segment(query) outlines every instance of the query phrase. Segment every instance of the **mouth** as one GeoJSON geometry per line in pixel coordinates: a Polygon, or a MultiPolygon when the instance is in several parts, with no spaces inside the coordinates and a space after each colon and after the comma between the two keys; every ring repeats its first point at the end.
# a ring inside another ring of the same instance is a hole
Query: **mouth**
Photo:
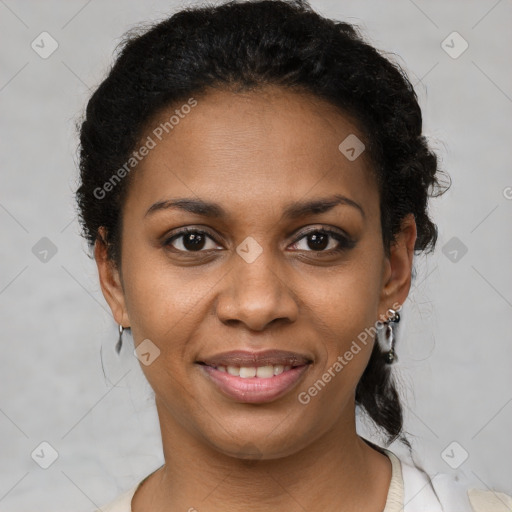
{"type": "Polygon", "coordinates": [[[262,352],[234,351],[216,355],[196,362],[211,384],[226,397],[241,403],[264,403],[274,401],[288,393],[296,386],[309,367],[314,361],[303,354],[274,350],[262,352]]]}

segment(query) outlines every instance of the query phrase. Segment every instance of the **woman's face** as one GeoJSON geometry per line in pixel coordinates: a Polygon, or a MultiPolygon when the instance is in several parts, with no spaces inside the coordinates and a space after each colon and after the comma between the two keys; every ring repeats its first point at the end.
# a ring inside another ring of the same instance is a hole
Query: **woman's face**
{"type": "Polygon", "coordinates": [[[414,222],[408,224],[390,258],[385,257],[380,226],[379,195],[364,151],[357,157],[363,137],[355,125],[330,105],[318,99],[269,87],[262,91],[239,94],[217,91],[198,98],[192,109],[171,108],[160,114],[143,138],[151,137],[155,145],[131,173],[131,181],[123,211],[121,273],[106,264],[103,247],[97,243],[96,253],[103,290],[117,322],[131,327],[143,370],[155,393],[162,431],[197,440],[220,452],[242,457],[247,450],[269,459],[297,452],[327,432],[353,428],[355,389],[370,356],[374,339],[366,335],[388,308],[404,302],[409,290],[412,250],[416,234],[414,222]],[[179,122],[159,139],[158,127],[179,109],[179,122]],[[192,232],[179,235],[185,227],[192,232]]]}

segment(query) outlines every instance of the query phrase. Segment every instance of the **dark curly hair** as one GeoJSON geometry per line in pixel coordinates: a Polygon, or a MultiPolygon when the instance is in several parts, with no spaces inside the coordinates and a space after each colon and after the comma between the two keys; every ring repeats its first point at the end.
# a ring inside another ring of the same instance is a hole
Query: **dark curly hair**
{"type": "MultiPolygon", "coordinates": [[[[404,217],[413,213],[418,228],[414,251],[433,251],[437,238],[437,229],[427,213],[428,198],[443,194],[437,160],[422,133],[422,116],[414,89],[401,67],[364,41],[357,28],[348,23],[327,19],[315,12],[305,0],[260,0],[241,2],[232,1],[216,6],[189,7],[150,27],[129,32],[120,45],[120,51],[108,75],[89,100],[80,129],[80,183],[76,195],[83,235],[92,249],[96,240],[106,244],[109,258],[120,266],[121,207],[130,181],[130,175],[112,186],[107,197],[99,197],[98,191],[129,159],[151,121],[164,109],[206,92],[210,88],[238,91],[254,90],[265,85],[275,85],[291,90],[309,93],[328,102],[351,118],[360,129],[379,189],[383,245],[387,256],[404,217]],[[100,226],[107,228],[104,239],[99,232],[100,226]]],[[[402,409],[394,381],[378,343],[375,343],[371,358],[356,389],[356,402],[386,434],[388,444],[398,438],[404,442],[402,409]]]]}

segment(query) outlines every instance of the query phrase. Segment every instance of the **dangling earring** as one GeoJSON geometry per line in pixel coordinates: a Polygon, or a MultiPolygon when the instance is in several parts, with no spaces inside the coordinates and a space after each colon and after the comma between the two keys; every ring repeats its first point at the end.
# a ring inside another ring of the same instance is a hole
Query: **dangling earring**
{"type": "Polygon", "coordinates": [[[398,360],[395,351],[395,334],[394,330],[396,326],[400,320],[400,316],[398,312],[401,310],[401,306],[396,310],[390,308],[387,312],[387,316],[390,317],[388,321],[379,322],[385,326],[384,331],[384,345],[387,350],[384,356],[385,362],[388,364],[392,364],[398,360]]]}
{"type": "Polygon", "coordinates": [[[121,325],[119,325],[119,337],[117,342],[115,348],[116,353],[119,354],[122,346],[122,337],[124,329],[125,328],[121,325]]]}

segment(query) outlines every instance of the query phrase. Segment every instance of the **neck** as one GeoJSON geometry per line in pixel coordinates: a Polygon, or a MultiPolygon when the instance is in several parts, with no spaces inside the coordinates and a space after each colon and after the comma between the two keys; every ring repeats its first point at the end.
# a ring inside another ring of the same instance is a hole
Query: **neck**
{"type": "Polygon", "coordinates": [[[391,464],[387,457],[369,446],[356,432],[354,414],[348,418],[344,415],[334,427],[294,454],[282,458],[260,460],[240,459],[223,454],[179,425],[157,401],[157,406],[162,435],[165,463],[163,467],[152,475],[153,479],[140,489],[132,502],[133,511],[138,511],[137,503],[151,505],[152,511],[175,510],[210,512],[218,511],[229,512],[248,510],[252,512],[274,511],[299,512],[333,511],[353,512],[362,510],[380,512],[384,509],[391,476],[391,464]]]}

